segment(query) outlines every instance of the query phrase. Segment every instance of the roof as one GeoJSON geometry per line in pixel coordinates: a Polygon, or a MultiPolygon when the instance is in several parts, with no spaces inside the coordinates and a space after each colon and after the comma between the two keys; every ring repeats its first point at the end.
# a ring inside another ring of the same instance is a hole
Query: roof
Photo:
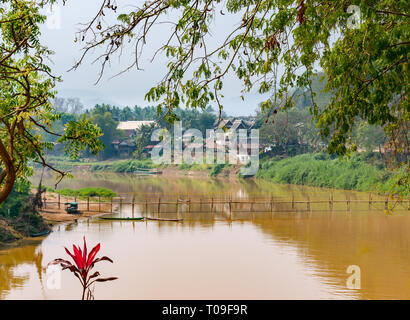
{"type": "Polygon", "coordinates": [[[117,127],[118,130],[135,130],[139,129],[144,125],[151,125],[157,123],[154,121],[123,121],[125,122],[120,122],[117,127]]]}
{"type": "Polygon", "coordinates": [[[233,126],[232,124],[231,130],[243,129],[250,129],[253,125],[253,123],[245,120],[240,119],[233,121],[233,126]]]}
{"type": "Polygon", "coordinates": [[[251,129],[254,124],[254,122],[241,119],[238,119],[231,118],[227,119],[222,119],[218,126],[218,119],[213,126],[217,129],[221,129],[224,125],[227,129],[235,130],[243,128],[244,129],[251,129]]]}
{"type": "Polygon", "coordinates": [[[128,139],[123,141],[118,145],[123,146],[135,146],[135,144],[133,140],[132,139],[128,139]]]}
{"type": "Polygon", "coordinates": [[[220,129],[225,126],[225,127],[229,129],[232,125],[232,121],[233,119],[232,118],[228,119],[221,119],[218,125],[218,119],[215,121],[214,126],[215,127],[219,129],[220,129]]]}

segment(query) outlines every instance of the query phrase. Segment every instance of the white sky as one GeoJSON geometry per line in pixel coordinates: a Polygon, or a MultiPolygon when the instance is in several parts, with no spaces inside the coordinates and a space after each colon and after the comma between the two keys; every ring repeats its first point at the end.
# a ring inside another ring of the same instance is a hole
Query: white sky
{"type": "MultiPolygon", "coordinates": [[[[144,71],[132,70],[115,78],[109,78],[120,71],[131,62],[133,52],[126,52],[120,62],[116,59],[111,62],[111,66],[98,84],[94,85],[98,75],[100,64],[90,64],[98,56],[95,54],[91,55],[80,68],[75,71],[66,72],[81,55],[81,47],[80,43],[74,43],[75,33],[79,28],[78,24],[88,22],[97,11],[101,3],[100,1],[68,0],[66,6],[60,6],[54,9],[57,17],[59,11],[62,19],[53,26],[59,25],[59,29],[50,28],[53,24],[53,19],[49,19],[47,23],[42,27],[42,42],[56,53],[52,57],[53,63],[52,67],[54,74],[62,76],[63,82],[58,85],[59,97],[79,97],[86,107],[91,107],[98,103],[108,103],[120,106],[146,106],[151,104],[144,100],[145,93],[162,78],[166,70],[166,63],[164,59],[158,59],[149,64],[150,53],[166,40],[163,36],[166,25],[162,25],[153,30],[151,40],[148,41],[143,62],[144,71]]],[[[256,93],[245,94],[245,101],[240,100],[241,83],[233,76],[228,76],[225,80],[223,93],[225,97],[221,102],[224,106],[224,111],[233,116],[253,114],[259,102],[263,101],[263,97],[256,93]]],[[[215,41],[222,40],[223,36],[218,34],[221,30],[227,31],[232,29],[236,21],[231,17],[227,15],[219,18],[213,27],[215,41]]],[[[141,3],[141,1],[122,0],[118,1],[118,7],[122,8],[124,2],[141,3]]]]}

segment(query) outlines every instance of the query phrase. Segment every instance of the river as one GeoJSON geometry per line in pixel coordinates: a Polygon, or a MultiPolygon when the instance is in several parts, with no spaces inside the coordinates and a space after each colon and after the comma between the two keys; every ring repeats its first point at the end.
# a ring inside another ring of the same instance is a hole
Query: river
{"type": "MultiPolygon", "coordinates": [[[[206,207],[199,213],[192,213],[182,222],[122,222],[106,221],[93,217],[75,223],[55,225],[51,234],[42,239],[29,239],[0,248],[0,299],[80,299],[81,286],[69,271],[61,272],[61,289],[50,288],[45,270],[47,263],[56,257],[67,258],[63,246],[71,247],[72,243],[81,244],[84,234],[89,246],[101,243],[100,255],[108,255],[115,263],[102,262],[95,267],[104,276],[116,276],[119,280],[95,284],[94,293],[96,299],[410,299],[410,217],[406,208],[400,206],[390,215],[385,215],[383,204],[374,205],[370,211],[367,204],[352,204],[349,212],[341,205],[331,212],[326,203],[311,210],[290,210],[289,205],[275,206],[273,212],[236,212],[230,220],[223,213],[213,218],[206,207]],[[360,290],[347,286],[348,266],[358,266],[360,270],[360,290]]],[[[107,187],[124,194],[136,193],[140,197],[176,195],[180,198],[193,196],[207,198],[232,197],[242,199],[264,198],[279,199],[296,199],[327,200],[332,192],[334,199],[367,200],[367,193],[273,184],[265,181],[210,179],[194,177],[137,177],[121,174],[99,174],[83,173],[62,183],[61,187],[79,188],[89,186],[107,187]]],[[[124,205],[119,216],[131,216],[131,206],[124,205]]],[[[143,206],[136,206],[135,215],[143,215],[143,206]]],[[[47,175],[44,184],[52,186],[53,178],[47,175]]]]}

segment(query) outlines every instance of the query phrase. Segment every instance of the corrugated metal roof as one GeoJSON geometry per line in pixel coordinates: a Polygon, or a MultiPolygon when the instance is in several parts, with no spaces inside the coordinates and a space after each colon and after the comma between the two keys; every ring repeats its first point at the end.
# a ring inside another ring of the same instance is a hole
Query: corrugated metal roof
{"type": "Polygon", "coordinates": [[[136,130],[140,128],[144,125],[150,125],[155,123],[155,121],[123,121],[125,122],[120,122],[117,127],[118,130],[136,130]]]}

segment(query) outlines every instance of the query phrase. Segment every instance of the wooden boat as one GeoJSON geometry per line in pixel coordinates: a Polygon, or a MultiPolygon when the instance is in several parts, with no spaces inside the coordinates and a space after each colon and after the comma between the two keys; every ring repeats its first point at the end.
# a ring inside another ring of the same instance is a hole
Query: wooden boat
{"type": "Polygon", "coordinates": [[[31,237],[39,237],[47,235],[52,231],[50,230],[45,230],[45,231],[38,233],[34,233],[29,236],[31,237]]]}
{"type": "Polygon", "coordinates": [[[170,221],[179,222],[184,220],[185,219],[180,219],[164,218],[160,218],[146,217],[145,219],[149,220],[160,221],[170,221]]]}
{"type": "Polygon", "coordinates": [[[128,217],[100,217],[100,219],[105,220],[123,221],[137,221],[144,220],[144,217],[134,217],[136,218],[128,217]]]}
{"type": "Polygon", "coordinates": [[[147,169],[149,168],[138,168],[133,172],[135,176],[136,175],[155,175],[162,174],[162,171],[147,169]]]}

